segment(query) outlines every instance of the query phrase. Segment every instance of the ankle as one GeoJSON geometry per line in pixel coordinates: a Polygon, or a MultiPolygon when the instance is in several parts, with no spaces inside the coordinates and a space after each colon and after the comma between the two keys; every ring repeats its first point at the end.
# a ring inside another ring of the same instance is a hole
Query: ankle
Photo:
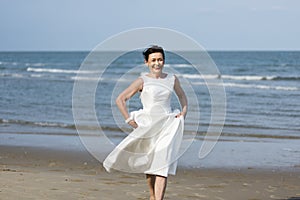
{"type": "Polygon", "coordinates": [[[155,197],[154,196],[150,196],[150,200],[155,200],[155,197]]]}

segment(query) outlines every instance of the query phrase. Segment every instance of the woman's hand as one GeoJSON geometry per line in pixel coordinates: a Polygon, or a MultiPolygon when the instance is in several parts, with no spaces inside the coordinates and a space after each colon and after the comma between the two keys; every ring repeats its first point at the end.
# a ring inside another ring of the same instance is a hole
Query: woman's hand
{"type": "Polygon", "coordinates": [[[181,115],[182,117],[183,115],[184,119],[186,114],[182,112],[178,113],[175,117],[175,118],[179,118],[181,115]]]}
{"type": "Polygon", "coordinates": [[[138,127],[137,123],[133,120],[130,120],[128,123],[130,126],[134,128],[134,129],[138,127]]]}

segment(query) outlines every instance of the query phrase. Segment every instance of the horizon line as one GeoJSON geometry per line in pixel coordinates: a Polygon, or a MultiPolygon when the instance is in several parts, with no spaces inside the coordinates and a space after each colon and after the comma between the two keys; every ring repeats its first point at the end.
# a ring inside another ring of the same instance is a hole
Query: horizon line
{"type": "MultiPolygon", "coordinates": [[[[280,51],[284,52],[293,51],[300,51],[300,49],[204,49],[205,51],[210,52],[216,52],[220,51],[227,52],[238,52],[236,51],[243,52],[265,52],[270,51],[268,52],[280,51]]],[[[83,49],[81,50],[0,50],[1,53],[10,52],[47,52],[90,52],[94,50],[89,50],[83,49]]],[[[115,50],[107,50],[107,52],[112,52],[115,50]]],[[[120,51],[122,51],[121,49],[120,51]]]]}

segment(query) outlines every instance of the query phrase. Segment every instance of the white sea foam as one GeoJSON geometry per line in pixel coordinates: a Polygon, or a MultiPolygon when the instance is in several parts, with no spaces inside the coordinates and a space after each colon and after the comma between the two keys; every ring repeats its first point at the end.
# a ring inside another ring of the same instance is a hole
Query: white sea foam
{"type": "Polygon", "coordinates": [[[18,78],[25,77],[21,74],[11,74],[11,77],[16,77],[18,78]]]}
{"type": "Polygon", "coordinates": [[[166,64],[163,66],[167,67],[182,68],[191,68],[194,66],[190,64],[166,64]]]}
{"type": "Polygon", "coordinates": [[[25,66],[35,66],[36,67],[45,66],[45,63],[25,63],[25,66]]]}
{"type": "Polygon", "coordinates": [[[272,80],[277,77],[275,76],[240,76],[226,75],[222,75],[221,78],[225,79],[240,80],[272,80]]]}
{"type": "Polygon", "coordinates": [[[225,84],[225,88],[226,86],[229,87],[240,87],[249,88],[266,89],[280,90],[291,91],[296,91],[300,89],[300,88],[294,87],[279,86],[275,86],[261,85],[249,84],[251,85],[241,84],[231,84],[227,83],[229,84],[225,84]]]}
{"type": "Polygon", "coordinates": [[[31,75],[30,76],[30,77],[37,78],[43,77],[43,75],[39,74],[33,74],[31,75]]]}
{"type": "Polygon", "coordinates": [[[99,81],[103,79],[96,77],[91,78],[93,77],[76,76],[71,77],[71,80],[75,80],[88,81],[99,81]]]}
{"type": "MultiPolygon", "coordinates": [[[[278,86],[258,85],[254,84],[247,84],[229,83],[223,83],[222,85],[225,87],[229,87],[246,88],[254,88],[258,89],[273,90],[279,90],[292,91],[296,91],[300,90],[300,88],[296,87],[292,87],[278,86]]],[[[205,85],[208,83],[202,82],[193,82],[194,85],[205,85]]],[[[217,85],[221,86],[221,84],[214,84],[217,85]]]]}
{"type": "Polygon", "coordinates": [[[288,90],[293,91],[300,90],[299,88],[295,87],[290,87],[276,86],[278,87],[273,87],[277,90],[288,90]]]}
{"type": "Polygon", "coordinates": [[[266,90],[273,89],[278,90],[295,91],[300,89],[296,87],[275,86],[261,85],[252,84],[246,85],[248,84],[244,84],[228,83],[224,83],[224,86],[227,87],[232,87],[249,88],[266,89],[266,90]]]}
{"type": "Polygon", "coordinates": [[[182,76],[183,78],[194,79],[215,79],[220,78],[220,75],[206,74],[207,75],[193,74],[182,74],[178,76],[182,76]]]}
{"type": "Polygon", "coordinates": [[[29,67],[28,69],[27,67],[27,71],[32,72],[40,72],[55,73],[69,73],[73,74],[75,73],[86,74],[95,73],[95,71],[90,71],[76,70],[72,70],[60,69],[56,69],[50,68],[52,69],[46,68],[33,68],[29,67]]]}
{"type": "Polygon", "coordinates": [[[192,79],[217,79],[240,80],[247,80],[251,81],[264,80],[273,80],[279,77],[275,76],[245,76],[231,75],[227,75],[209,74],[202,75],[198,74],[182,74],[181,76],[185,78],[192,79]]]}

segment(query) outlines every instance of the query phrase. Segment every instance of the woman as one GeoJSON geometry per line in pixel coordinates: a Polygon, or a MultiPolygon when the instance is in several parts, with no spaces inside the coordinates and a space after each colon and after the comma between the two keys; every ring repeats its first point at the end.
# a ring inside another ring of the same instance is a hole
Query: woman
{"type": "Polygon", "coordinates": [[[146,174],[147,182],[149,186],[151,200],[159,200],[163,199],[167,183],[167,178],[168,174],[176,174],[178,154],[183,133],[184,119],[187,113],[187,99],[185,93],[181,87],[178,79],[175,75],[164,73],[163,70],[165,59],[164,50],[158,46],[152,46],[143,52],[145,63],[149,69],[149,73],[141,76],[137,79],[116,98],[116,103],[121,113],[126,120],[124,121],[135,129],[108,155],[103,164],[107,171],[113,169],[130,172],[138,172],[146,174]],[[141,92],[140,97],[143,105],[143,109],[129,113],[126,106],[126,101],[139,92],[141,92]],[[180,102],[182,108],[181,112],[171,112],[170,101],[174,90],[180,102]]]}

